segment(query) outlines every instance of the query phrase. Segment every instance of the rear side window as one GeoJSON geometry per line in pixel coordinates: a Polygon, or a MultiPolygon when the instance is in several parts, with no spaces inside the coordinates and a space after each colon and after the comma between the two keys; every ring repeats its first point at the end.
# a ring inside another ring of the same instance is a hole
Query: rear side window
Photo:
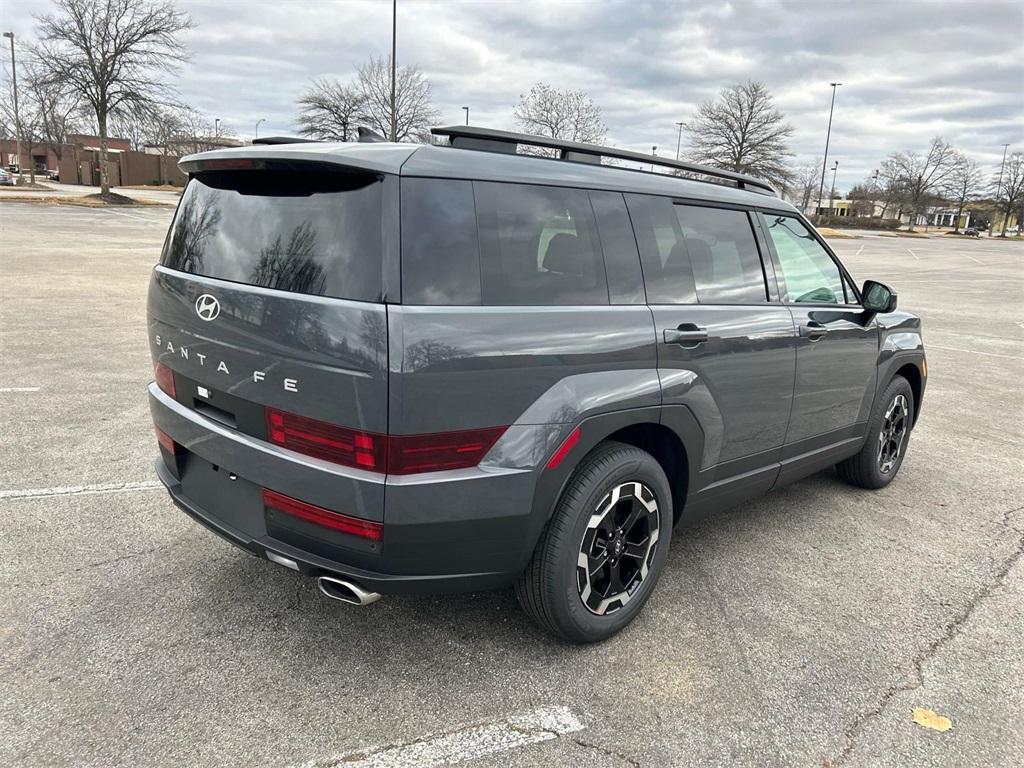
{"type": "Polygon", "coordinates": [[[476,217],[472,181],[419,178],[402,179],[402,301],[407,304],[442,305],[479,305],[481,301],[480,267],[476,217]]]}
{"type": "Polygon", "coordinates": [[[382,293],[382,182],[376,174],[261,170],[201,173],[191,178],[182,196],[160,263],[168,268],[202,276],[286,291],[366,301],[379,301],[382,293]]]}
{"type": "Polygon", "coordinates": [[[653,196],[632,194],[625,196],[639,248],[648,301],[652,304],[696,304],[696,293],[680,222],[669,199],[653,196]]]}
{"type": "Polygon", "coordinates": [[[474,186],[479,230],[483,305],[593,305],[609,303],[607,279],[596,225],[588,194],[583,190],[515,184],[476,182],[474,186]]]}
{"type": "Polygon", "coordinates": [[[749,216],[743,211],[676,204],[675,209],[685,240],[699,302],[705,304],[754,304],[767,302],[767,288],[762,264],[749,216]]]}

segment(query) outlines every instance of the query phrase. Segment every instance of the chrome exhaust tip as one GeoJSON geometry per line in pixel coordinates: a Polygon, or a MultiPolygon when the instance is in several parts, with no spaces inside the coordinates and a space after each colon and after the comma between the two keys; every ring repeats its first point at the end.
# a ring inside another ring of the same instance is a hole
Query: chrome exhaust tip
{"type": "Polygon", "coordinates": [[[376,601],[381,597],[379,593],[368,591],[352,582],[345,580],[328,576],[321,576],[316,579],[318,587],[322,594],[332,599],[355,605],[364,606],[376,601]]]}

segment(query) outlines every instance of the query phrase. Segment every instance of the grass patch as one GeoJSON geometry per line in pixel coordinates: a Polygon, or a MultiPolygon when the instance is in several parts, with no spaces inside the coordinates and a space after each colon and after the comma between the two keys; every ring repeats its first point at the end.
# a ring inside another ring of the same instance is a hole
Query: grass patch
{"type": "Polygon", "coordinates": [[[828,239],[857,239],[858,236],[829,227],[821,227],[817,229],[819,234],[828,239]]]}
{"type": "Polygon", "coordinates": [[[118,195],[118,197],[128,201],[113,203],[103,200],[100,194],[76,197],[64,196],[39,196],[0,194],[0,201],[4,201],[50,205],[69,205],[81,207],[99,208],[114,207],[174,207],[173,204],[154,201],[133,199],[118,195]]]}

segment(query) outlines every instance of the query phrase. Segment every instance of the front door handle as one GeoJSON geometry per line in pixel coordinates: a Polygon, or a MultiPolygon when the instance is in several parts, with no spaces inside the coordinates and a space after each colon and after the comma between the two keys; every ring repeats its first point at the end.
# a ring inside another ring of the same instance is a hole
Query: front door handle
{"type": "Polygon", "coordinates": [[[827,334],[828,330],[825,326],[815,321],[810,321],[809,323],[800,325],[799,330],[800,337],[805,338],[813,342],[821,339],[827,334]]]}
{"type": "Polygon", "coordinates": [[[666,344],[676,344],[686,347],[693,347],[708,340],[709,335],[707,329],[701,328],[691,323],[679,325],[676,329],[663,329],[663,339],[666,344]]]}

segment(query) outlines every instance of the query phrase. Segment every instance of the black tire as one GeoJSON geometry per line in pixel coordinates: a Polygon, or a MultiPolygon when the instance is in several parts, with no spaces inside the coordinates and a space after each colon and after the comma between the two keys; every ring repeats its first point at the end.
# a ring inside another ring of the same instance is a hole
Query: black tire
{"type": "Polygon", "coordinates": [[[605,440],[583,459],[569,480],[528,565],[514,589],[524,611],[543,628],[573,643],[590,643],[607,639],[630,623],[640,611],[653,590],[667,559],[673,522],[671,487],[659,463],[646,451],[621,443],[605,440]],[[594,612],[602,606],[588,606],[581,594],[585,592],[590,603],[602,602],[599,587],[603,579],[609,596],[616,594],[611,586],[619,583],[624,572],[633,591],[617,593],[626,597],[610,600],[602,615],[594,612]],[[593,588],[590,569],[578,566],[582,550],[603,552],[607,564],[596,571],[593,588]],[[625,528],[635,513],[638,517],[629,530],[616,532],[616,515],[625,528]],[[600,523],[593,522],[600,510],[609,510],[600,523]],[[603,537],[605,526],[610,531],[603,537]]]}
{"type": "Polygon", "coordinates": [[[868,426],[868,434],[864,445],[858,453],[835,466],[841,479],[853,485],[872,490],[885,487],[894,479],[901,466],[909,444],[916,406],[912,389],[908,381],[901,376],[895,376],[875,403],[868,426]],[[902,398],[905,407],[903,432],[894,459],[887,453],[888,461],[883,461],[882,445],[892,446],[894,442],[883,434],[883,429],[889,429],[892,409],[897,406],[898,398],[902,398]]]}

